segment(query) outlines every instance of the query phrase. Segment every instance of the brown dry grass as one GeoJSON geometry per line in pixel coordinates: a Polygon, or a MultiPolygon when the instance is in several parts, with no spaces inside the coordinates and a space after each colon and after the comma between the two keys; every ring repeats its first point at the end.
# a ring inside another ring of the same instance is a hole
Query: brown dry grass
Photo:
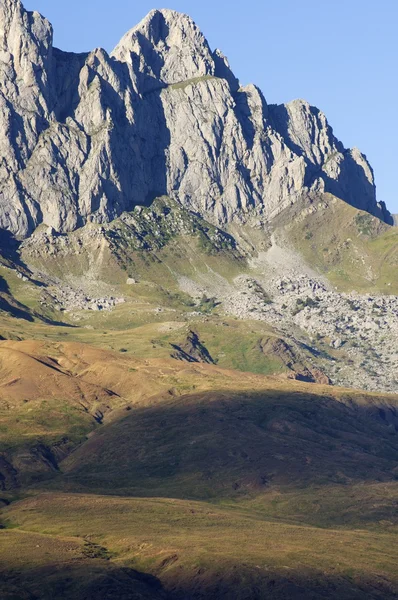
{"type": "Polygon", "coordinates": [[[6,384],[1,389],[1,426],[8,426],[9,443],[18,449],[46,439],[49,445],[70,434],[72,424],[81,428],[73,443],[79,446],[61,464],[61,473],[20,491],[30,496],[18,501],[14,491],[7,496],[15,501],[0,513],[5,529],[0,530],[0,566],[4,582],[0,591],[5,599],[102,598],[162,598],[167,590],[173,598],[263,598],[294,598],[391,599],[397,593],[396,506],[398,486],[393,477],[397,462],[396,436],[385,417],[397,413],[397,397],[364,393],[221,369],[217,366],[181,363],[170,359],[139,359],[73,342],[29,342],[0,342],[1,373],[6,384]],[[98,407],[107,407],[102,426],[93,421],[98,407]],[[149,574],[153,579],[140,579],[135,570],[149,574]]]}

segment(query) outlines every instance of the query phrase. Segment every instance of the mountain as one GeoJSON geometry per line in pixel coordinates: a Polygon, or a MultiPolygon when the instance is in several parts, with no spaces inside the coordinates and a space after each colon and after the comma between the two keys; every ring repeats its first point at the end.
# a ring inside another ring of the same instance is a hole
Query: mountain
{"type": "Polygon", "coordinates": [[[0,11],[1,82],[0,103],[0,144],[2,159],[0,170],[0,226],[21,238],[27,237],[42,223],[59,232],[69,232],[88,222],[105,223],[137,205],[150,204],[156,196],[168,195],[216,225],[248,221],[265,223],[302,197],[315,200],[320,193],[328,192],[391,223],[392,218],[382,203],[377,203],[372,169],[358,149],[346,150],[336,138],[323,113],[300,99],[283,106],[268,105],[259,89],[252,85],[241,88],[221,51],[212,52],[205,38],[188,16],[169,10],[153,10],[141,23],[126,34],[110,55],[101,48],[86,54],[66,53],[52,47],[52,26],[36,12],[26,12],[19,0],[2,0],[0,11]]]}
{"type": "Polygon", "coordinates": [[[398,231],[383,203],[377,203],[372,169],[358,149],[346,150],[334,136],[323,113],[300,99],[283,106],[268,105],[256,86],[241,88],[221,50],[212,50],[190,17],[168,10],[155,10],[127,34],[110,55],[100,49],[84,54],[65,53],[53,47],[51,25],[40,14],[25,11],[19,0],[0,0],[0,598],[6,600],[213,600],[283,600],[392,600],[397,598],[398,406],[398,231]]]}

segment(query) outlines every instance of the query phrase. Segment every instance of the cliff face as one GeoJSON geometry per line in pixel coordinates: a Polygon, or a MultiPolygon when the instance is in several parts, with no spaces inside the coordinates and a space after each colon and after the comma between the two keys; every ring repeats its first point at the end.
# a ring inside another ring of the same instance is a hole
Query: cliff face
{"type": "Polygon", "coordinates": [[[326,191],[389,222],[391,218],[383,205],[376,202],[373,172],[365,157],[357,149],[347,150],[335,137],[323,113],[300,99],[284,106],[268,106],[259,89],[252,85],[242,89],[220,50],[212,52],[205,38],[189,17],[169,10],[153,10],[139,25],[128,32],[110,55],[100,48],[86,54],[65,53],[52,47],[52,26],[39,14],[25,11],[19,0],[0,0],[0,227],[26,238],[42,222],[60,232],[72,231],[88,221],[101,222],[109,221],[138,204],[148,204],[157,196],[166,194],[217,225],[254,218],[266,222],[300,197],[326,191]]]}

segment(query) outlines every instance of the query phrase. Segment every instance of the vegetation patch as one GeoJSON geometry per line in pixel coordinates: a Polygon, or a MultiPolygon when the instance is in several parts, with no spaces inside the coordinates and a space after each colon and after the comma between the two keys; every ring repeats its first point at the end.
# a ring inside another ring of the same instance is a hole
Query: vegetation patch
{"type": "Polygon", "coordinates": [[[214,76],[209,75],[205,75],[203,76],[197,77],[173,84],[168,85],[168,89],[177,90],[184,90],[189,86],[195,85],[204,81],[217,80],[218,78],[214,76]]]}

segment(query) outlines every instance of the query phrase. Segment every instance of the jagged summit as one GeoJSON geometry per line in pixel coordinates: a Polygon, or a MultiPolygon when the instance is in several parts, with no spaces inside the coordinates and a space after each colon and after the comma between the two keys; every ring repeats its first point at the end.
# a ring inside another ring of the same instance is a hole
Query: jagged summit
{"type": "Polygon", "coordinates": [[[159,80],[167,84],[177,83],[195,77],[214,75],[215,69],[211,51],[205,38],[191,18],[187,15],[168,9],[155,9],[150,12],[139,24],[128,32],[112,52],[111,56],[122,62],[132,62],[143,75],[142,82],[143,92],[147,91],[151,84],[151,80],[159,80]]]}
{"type": "Polygon", "coordinates": [[[264,224],[300,198],[315,198],[325,190],[389,222],[391,218],[383,205],[377,203],[372,170],[365,157],[358,150],[347,150],[335,137],[323,113],[302,100],[280,106],[268,106],[261,92],[253,85],[241,88],[221,50],[212,51],[206,39],[189,16],[168,9],[154,10],[125,35],[110,55],[100,49],[84,54],[65,53],[52,47],[52,27],[39,13],[27,13],[19,1],[3,0],[0,6],[0,226],[22,238],[29,236],[41,222],[60,232],[72,231],[88,222],[107,222],[138,204],[148,204],[157,196],[168,195],[215,224],[250,221],[264,224]]]}
{"type": "Polygon", "coordinates": [[[196,38],[198,46],[207,44],[205,38],[189,15],[170,9],[153,9],[135,26],[130,29],[122,38],[115,48],[112,54],[121,56],[117,53],[123,49],[129,52],[136,41],[137,37],[144,36],[152,45],[167,45],[170,47],[180,44],[184,41],[191,41],[192,38],[196,38]]]}

